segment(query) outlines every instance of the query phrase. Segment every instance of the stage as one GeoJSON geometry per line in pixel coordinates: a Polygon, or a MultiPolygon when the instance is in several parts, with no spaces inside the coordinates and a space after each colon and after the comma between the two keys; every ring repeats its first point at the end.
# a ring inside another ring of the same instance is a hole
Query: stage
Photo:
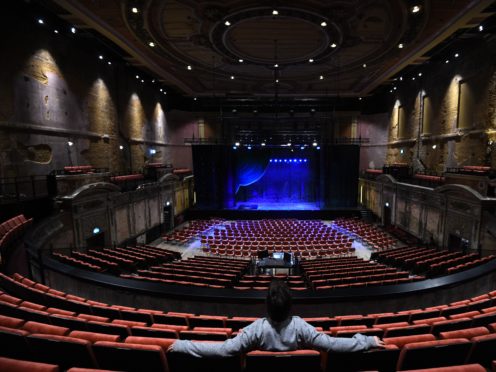
{"type": "Polygon", "coordinates": [[[291,203],[285,202],[280,203],[276,202],[261,202],[253,203],[243,202],[239,202],[231,209],[238,210],[250,210],[273,211],[278,211],[285,210],[283,211],[294,210],[306,210],[311,211],[320,210],[318,203],[306,202],[295,202],[291,203]]]}

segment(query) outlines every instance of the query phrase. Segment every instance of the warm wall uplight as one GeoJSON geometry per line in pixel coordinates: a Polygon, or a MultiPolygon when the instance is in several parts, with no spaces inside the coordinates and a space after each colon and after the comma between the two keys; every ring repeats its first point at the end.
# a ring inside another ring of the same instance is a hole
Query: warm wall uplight
{"type": "Polygon", "coordinates": [[[416,5],[414,5],[411,10],[412,13],[418,13],[420,10],[420,6],[416,5]]]}

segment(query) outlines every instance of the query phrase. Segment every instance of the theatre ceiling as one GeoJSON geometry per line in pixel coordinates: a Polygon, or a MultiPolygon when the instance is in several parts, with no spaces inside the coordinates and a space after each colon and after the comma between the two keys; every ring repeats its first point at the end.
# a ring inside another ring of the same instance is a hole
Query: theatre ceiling
{"type": "Polygon", "coordinates": [[[412,0],[262,1],[127,0],[51,0],[56,5],[60,16],[80,27],[91,29],[121,48],[130,64],[145,70],[168,86],[173,87],[183,95],[192,97],[229,96],[279,97],[359,97],[369,94],[380,85],[388,82],[406,67],[424,63],[428,58],[431,50],[461,30],[477,27],[489,14],[487,9],[494,1],[454,0],[412,0]]]}

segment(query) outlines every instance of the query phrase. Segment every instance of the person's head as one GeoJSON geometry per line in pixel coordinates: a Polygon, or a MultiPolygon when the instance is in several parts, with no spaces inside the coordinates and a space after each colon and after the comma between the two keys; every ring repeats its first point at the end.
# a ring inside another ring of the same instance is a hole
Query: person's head
{"type": "Polygon", "coordinates": [[[278,280],[273,280],[270,284],[266,300],[268,317],[273,321],[277,322],[281,322],[287,319],[289,315],[291,309],[292,301],[291,294],[285,282],[278,280]]]}

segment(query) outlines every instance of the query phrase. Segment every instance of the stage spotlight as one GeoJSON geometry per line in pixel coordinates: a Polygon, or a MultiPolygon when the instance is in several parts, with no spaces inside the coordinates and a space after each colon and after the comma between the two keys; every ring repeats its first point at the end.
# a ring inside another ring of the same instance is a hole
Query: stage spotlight
{"type": "Polygon", "coordinates": [[[294,159],[289,159],[289,163],[290,161],[292,164],[293,160],[294,159]]]}
{"type": "Polygon", "coordinates": [[[237,146],[233,146],[233,150],[236,150],[237,148],[237,146]]]}
{"type": "Polygon", "coordinates": [[[320,150],[320,146],[317,146],[316,149],[319,150],[320,150]]]}
{"type": "Polygon", "coordinates": [[[272,163],[273,161],[273,159],[271,159],[268,161],[272,163]]]}
{"type": "Polygon", "coordinates": [[[307,161],[307,159],[304,159],[305,164],[307,161]]]}
{"type": "Polygon", "coordinates": [[[92,232],[93,232],[94,235],[98,234],[101,231],[99,227],[94,227],[92,232]]]}
{"type": "Polygon", "coordinates": [[[316,147],[318,145],[317,142],[313,142],[312,145],[314,147],[316,147]]]}
{"type": "Polygon", "coordinates": [[[262,141],[261,146],[266,146],[266,144],[267,143],[263,142],[262,141]]]}
{"type": "Polygon", "coordinates": [[[241,143],[237,142],[236,141],[235,146],[240,146],[240,144],[241,143]]]}
{"type": "Polygon", "coordinates": [[[303,150],[304,150],[304,146],[301,146],[300,149],[303,150]]]}
{"type": "Polygon", "coordinates": [[[250,150],[253,148],[250,146],[248,146],[247,149],[250,150]]]}

